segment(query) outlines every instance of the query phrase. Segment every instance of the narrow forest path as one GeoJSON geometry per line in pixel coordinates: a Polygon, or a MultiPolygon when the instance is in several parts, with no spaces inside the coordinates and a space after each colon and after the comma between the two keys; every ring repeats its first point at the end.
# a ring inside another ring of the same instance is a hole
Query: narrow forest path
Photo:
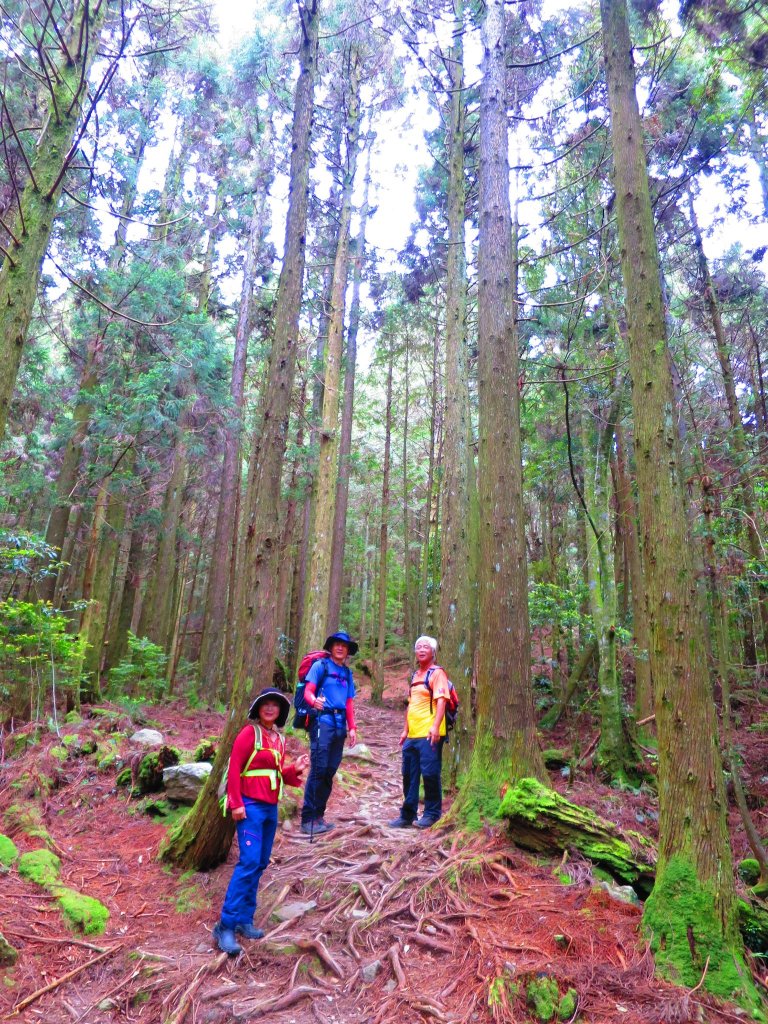
{"type": "MultiPolygon", "coordinates": [[[[279,830],[272,862],[263,879],[256,922],[268,932],[261,942],[244,942],[243,954],[231,959],[215,950],[211,935],[237,853],[216,871],[182,877],[163,869],[154,856],[165,829],[134,808],[114,783],[81,764],[60,772],[60,783],[44,802],[42,820],[62,861],[63,883],[104,900],[112,915],[104,936],[74,938],[48,899],[17,875],[3,877],[2,930],[22,953],[0,992],[0,1013],[20,1010],[12,1019],[60,1024],[220,1024],[263,1020],[280,1024],[420,1024],[425,1021],[476,1023],[537,1020],[529,987],[534,979],[553,1013],[559,999],[561,1018],[605,1024],[699,1020],[703,1003],[710,1022],[735,1018],[712,1011],[709,999],[653,981],[651,960],[638,936],[640,908],[620,902],[594,883],[588,863],[568,861],[572,884],[561,884],[556,865],[536,861],[512,847],[500,828],[467,837],[446,824],[427,831],[389,829],[385,823],[397,814],[401,797],[398,741],[403,711],[394,697],[378,708],[361,698],[358,713],[362,741],[371,749],[372,761],[345,758],[326,814],[338,827],[310,843],[294,818],[279,830]],[[291,908],[298,916],[280,920],[291,908]]],[[[187,729],[184,746],[192,747],[190,731],[205,735],[215,731],[216,715],[189,716],[188,723],[168,716],[168,728],[187,729]]],[[[20,763],[25,772],[50,770],[46,751],[20,763]]],[[[0,790],[0,811],[9,807],[11,783],[0,790]]]]}

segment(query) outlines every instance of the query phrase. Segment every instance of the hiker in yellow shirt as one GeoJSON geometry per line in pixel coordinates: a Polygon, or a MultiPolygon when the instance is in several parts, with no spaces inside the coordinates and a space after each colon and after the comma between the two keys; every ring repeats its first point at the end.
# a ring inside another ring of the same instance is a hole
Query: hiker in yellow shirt
{"type": "Polygon", "coordinates": [[[446,734],[445,712],[450,695],[450,685],[445,671],[434,663],[438,642],[430,636],[421,636],[416,641],[414,649],[418,667],[411,678],[405,725],[400,740],[402,751],[403,801],[399,817],[389,823],[391,827],[404,828],[414,825],[420,828],[429,828],[440,818],[442,810],[441,767],[442,750],[446,734]],[[424,807],[422,817],[418,818],[419,786],[421,777],[424,783],[424,807]]]}

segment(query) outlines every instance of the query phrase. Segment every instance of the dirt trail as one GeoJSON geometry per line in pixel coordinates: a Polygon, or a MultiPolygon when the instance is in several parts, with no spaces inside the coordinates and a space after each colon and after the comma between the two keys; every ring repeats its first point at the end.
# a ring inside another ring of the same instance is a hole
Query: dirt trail
{"type": "MultiPolygon", "coordinates": [[[[362,741],[372,750],[372,762],[345,758],[326,814],[338,827],[310,843],[293,819],[279,830],[271,865],[263,879],[256,922],[268,931],[261,942],[246,942],[242,956],[229,958],[215,950],[210,938],[237,853],[217,871],[181,878],[164,870],[154,858],[165,828],[135,811],[121,790],[82,761],[59,767],[59,786],[44,803],[43,818],[61,856],[63,883],[104,900],[112,915],[106,933],[92,941],[70,936],[51,900],[14,873],[2,879],[3,905],[1,929],[22,953],[0,992],[0,1015],[49,984],[56,985],[11,1019],[59,1024],[218,1024],[264,1020],[281,1024],[419,1024],[424,1021],[480,1023],[535,1020],[525,992],[531,979],[548,976],[561,997],[571,989],[578,995],[573,1017],[599,1024],[698,1020],[701,992],[688,995],[652,980],[652,965],[638,937],[639,908],[619,902],[594,884],[587,862],[568,864],[574,884],[561,885],[550,863],[539,864],[510,846],[503,833],[489,829],[469,839],[447,825],[427,831],[389,829],[385,822],[397,814],[401,797],[398,743],[403,711],[395,699],[377,709],[361,698],[358,715],[362,741]],[[290,921],[279,921],[274,914],[303,902],[306,911],[290,921]]],[[[173,741],[191,750],[195,737],[218,732],[222,716],[168,714],[165,724],[173,741]]],[[[15,763],[15,771],[51,771],[47,753],[38,750],[15,763]]],[[[0,790],[0,812],[15,798],[7,775],[0,790]]],[[[18,835],[22,851],[42,844],[18,835]]],[[[709,1021],[733,1019],[708,1008],[709,1021]]]]}

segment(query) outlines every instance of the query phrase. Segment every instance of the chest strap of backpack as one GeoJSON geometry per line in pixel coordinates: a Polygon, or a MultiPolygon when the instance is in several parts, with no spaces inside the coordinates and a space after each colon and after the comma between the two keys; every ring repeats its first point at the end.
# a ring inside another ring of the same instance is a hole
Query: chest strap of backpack
{"type": "Polygon", "coordinates": [[[430,679],[433,672],[442,667],[438,665],[431,665],[426,671],[424,679],[418,684],[415,683],[415,677],[418,672],[414,672],[411,681],[409,689],[413,687],[413,685],[424,685],[428,691],[430,696],[430,714],[433,714],[433,691],[430,683],[430,679]]]}
{"type": "Polygon", "coordinates": [[[281,748],[280,750],[264,746],[262,739],[262,734],[260,726],[254,724],[254,748],[241,774],[241,778],[268,778],[270,782],[270,787],[273,791],[278,790],[278,800],[283,796],[283,781],[280,766],[282,752],[282,745],[278,737],[278,742],[281,748]],[[250,766],[256,756],[262,750],[268,750],[275,758],[275,768],[250,769],[250,766]]]}

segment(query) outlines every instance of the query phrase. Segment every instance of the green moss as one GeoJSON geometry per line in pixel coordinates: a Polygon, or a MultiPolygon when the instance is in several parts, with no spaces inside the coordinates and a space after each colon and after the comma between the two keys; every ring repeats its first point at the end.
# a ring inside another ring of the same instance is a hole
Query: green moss
{"type": "Polygon", "coordinates": [[[18,872],[24,878],[38,885],[45,887],[55,884],[58,879],[60,871],[60,859],[52,852],[46,849],[41,849],[22,854],[18,863],[18,872]]]}
{"type": "Polygon", "coordinates": [[[207,762],[213,763],[215,759],[216,747],[217,741],[213,738],[206,738],[199,743],[192,755],[192,759],[194,763],[207,762]]]}
{"type": "Polygon", "coordinates": [[[569,765],[573,755],[566,750],[562,750],[554,748],[550,748],[543,751],[542,755],[546,768],[550,770],[558,770],[569,765]]]}
{"type": "Polygon", "coordinates": [[[110,916],[107,908],[98,900],[70,889],[57,887],[55,892],[65,920],[71,928],[90,935],[103,933],[110,916]]]}
{"type": "Polygon", "coordinates": [[[749,886],[753,886],[760,880],[760,866],[757,860],[753,858],[747,858],[738,863],[738,873],[743,882],[749,886]]]}
{"type": "Polygon", "coordinates": [[[111,752],[105,754],[97,760],[97,771],[103,773],[108,771],[115,767],[118,761],[117,753],[111,752]]]}
{"type": "Polygon", "coordinates": [[[13,734],[10,739],[9,756],[11,759],[17,757],[23,753],[29,748],[39,744],[42,733],[42,726],[36,726],[33,728],[24,732],[13,734]]]}
{"type": "Polygon", "coordinates": [[[19,855],[18,849],[10,838],[0,833],[0,866],[7,868],[14,864],[19,855]]]}
{"type": "Polygon", "coordinates": [[[139,793],[144,794],[161,790],[163,786],[163,769],[176,765],[180,762],[180,752],[176,747],[163,746],[159,750],[148,753],[141,759],[137,774],[135,787],[139,793]]]}
{"type": "Polygon", "coordinates": [[[520,987],[518,983],[514,981],[510,971],[505,970],[492,979],[488,987],[487,1004],[492,1011],[498,1007],[502,1012],[509,1009],[509,1003],[519,995],[520,987]]]}
{"type": "Polygon", "coordinates": [[[69,753],[66,747],[61,745],[50,747],[50,756],[57,760],[62,762],[66,760],[69,753]]]}
{"type": "Polygon", "coordinates": [[[558,1019],[562,1021],[571,1020],[575,1015],[578,1004],[578,992],[573,988],[569,988],[565,994],[561,997],[557,1013],[558,1019]]]}
{"type": "Polygon", "coordinates": [[[643,928],[655,957],[658,973],[670,981],[692,988],[702,982],[706,990],[719,998],[735,1002],[746,1009],[760,1011],[761,1003],[742,955],[739,936],[734,924],[731,931],[724,932],[718,909],[716,886],[699,880],[691,863],[683,855],[672,858],[657,876],[655,887],[644,905],[643,928]]]}
{"type": "Polygon", "coordinates": [[[75,710],[71,710],[65,717],[65,722],[68,724],[78,724],[83,721],[82,716],[75,710]]]}
{"type": "Polygon", "coordinates": [[[18,952],[6,939],[0,932],[0,967],[8,967],[13,966],[18,958],[18,952]]]}
{"type": "Polygon", "coordinates": [[[116,777],[116,785],[119,787],[130,787],[132,783],[132,770],[130,767],[126,767],[119,772],[116,777]]]}
{"type": "Polygon", "coordinates": [[[542,1022],[548,1022],[556,1015],[560,1002],[559,986],[556,980],[545,973],[529,980],[526,989],[526,998],[534,1016],[542,1022]]]}
{"type": "Polygon", "coordinates": [[[52,845],[52,840],[49,833],[42,823],[41,811],[34,804],[13,804],[5,811],[4,820],[9,830],[14,831],[19,830],[29,837],[39,839],[47,845],[52,845]]]}

